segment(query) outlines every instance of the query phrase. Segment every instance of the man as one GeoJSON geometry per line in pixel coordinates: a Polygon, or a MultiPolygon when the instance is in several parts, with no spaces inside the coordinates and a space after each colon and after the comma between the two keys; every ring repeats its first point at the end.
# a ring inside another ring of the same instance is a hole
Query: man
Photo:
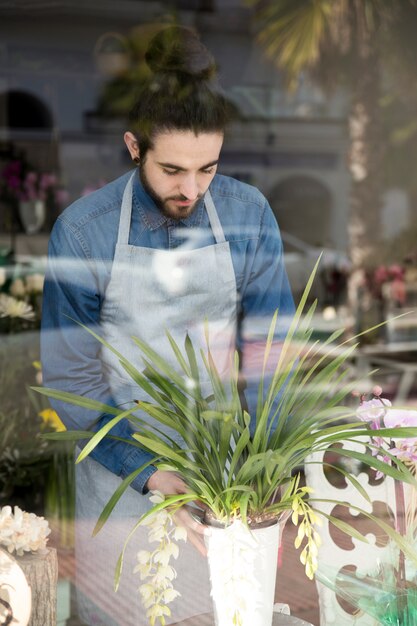
{"type": "MultiPolygon", "coordinates": [[[[100,344],[75,322],[94,328],[118,351],[143,368],[130,336],[138,335],[169,360],[174,361],[164,331],[167,328],[181,345],[187,332],[198,349],[204,346],[202,329],[207,318],[214,339],[217,368],[226,373],[229,353],[238,345],[245,357],[249,343],[238,329],[238,318],[252,332],[262,331],[278,307],[282,321],[293,313],[293,304],[283,263],[281,239],[273,214],[265,198],[255,188],[216,174],[226,123],[229,117],[227,101],[212,85],[213,60],[196,36],[186,29],[168,28],[154,39],[146,56],[153,75],[143,87],[131,116],[131,128],[123,137],[131,157],[139,167],[87,197],[78,200],[60,216],[51,234],[43,313],[42,357],[45,386],[74,392],[109,405],[129,407],[138,397],[138,389],[128,384],[124,370],[113,352],[100,349],[100,344]]],[[[111,574],[126,534],[126,519],[133,523],[149,508],[147,492],[157,490],[164,494],[183,493],[187,490],[186,479],[155,468],[152,454],[117,440],[105,438],[77,468],[77,552],[83,596],[80,601],[82,616],[88,624],[147,624],[140,607],[126,614],[126,602],[131,609],[132,591],[128,583],[116,600],[111,593],[111,574]],[[88,536],[105,504],[124,478],[142,467],[113,514],[114,525],[99,545],[88,536]],[[96,578],[97,568],[110,571],[110,579],[103,574],[96,578]]],[[[195,550],[178,563],[178,584],[183,597],[174,621],[209,609],[206,563],[195,550]],[[192,593],[197,580],[200,596],[192,593]]],[[[100,428],[111,417],[55,401],[54,406],[68,429],[100,428]]],[[[180,510],[179,520],[187,529],[189,540],[204,554],[204,528],[185,510],[180,510]]],[[[125,420],[112,429],[111,435],[129,440],[133,428],[125,420]]],[[[249,407],[253,406],[254,383],[248,393],[249,407]]],[[[277,332],[285,333],[285,321],[277,332]]],[[[142,536],[137,543],[142,546],[146,539],[142,536]]]]}

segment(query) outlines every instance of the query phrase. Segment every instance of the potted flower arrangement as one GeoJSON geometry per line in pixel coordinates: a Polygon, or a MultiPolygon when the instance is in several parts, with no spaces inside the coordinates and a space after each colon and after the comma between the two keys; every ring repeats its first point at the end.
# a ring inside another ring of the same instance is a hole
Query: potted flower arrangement
{"type": "MultiPolygon", "coordinates": [[[[394,545],[382,559],[378,559],[378,565],[355,574],[344,571],[333,572],[331,567],[321,567],[317,576],[320,581],[357,609],[365,612],[385,626],[413,626],[417,621],[417,580],[415,564],[407,560],[403,546],[394,545]]],[[[399,461],[405,463],[412,473],[416,475],[417,463],[417,438],[408,436],[405,429],[417,426],[417,411],[408,407],[394,407],[388,399],[382,397],[382,387],[376,386],[373,390],[373,397],[369,400],[363,394],[357,412],[358,419],[368,423],[371,429],[370,440],[375,457],[397,467],[399,461]],[[380,430],[385,428],[396,428],[399,434],[392,437],[384,437],[380,430]]],[[[394,477],[393,486],[393,519],[397,532],[411,545],[416,545],[417,527],[417,492],[414,485],[407,485],[394,477]]],[[[382,473],[378,472],[375,478],[383,478],[382,473]]]]}
{"type": "Polygon", "coordinates": [[[0,180],[0,198],[9,205],[16,206],[21,225],[26,233],[33,234],[39,231],[46,219],[46,205],[51,204],[58,207],[67,201],[68,195],[60,184],[56,174],[49,172],[38,172],[22,160],[14,160],[7,164],[1,173],[0,180]]]}
{"type": "Polygon", "coordinates": [[[0,510],[0,566],[2,574],[2,587],[7,589],[7,600],[0,597],[0,607],[5,612],[0,611],[0,622],[7,625],[13,623],[27,625],[32,615],[31,623],[52,626],[56,623],[56,589],[58,573],[58,565],[56,549],[47,547],[48,537],[51,531],[47,520],[34,514],[22,510],[17,506],[2,506],[0,510]],[[11,554],[15,559],[6,558],[11,554]]]}
{"type": "MultiPolygon", "coordinates": [[[[343,328],[322,342],[312,340],[311,321],[316,305],[311,305],[304,316],[304,310],[316,269],[316,264],[293,319],[271,376],[267,373],[277,316],[273,317],[266,342],[262,374],[259,381],[256,415],[249,415],[242,406],[238,389],[239,357],[234,355],[227,381],[220,376],[210,347],[210,338],[207,332],[207,349],[201,354],[205,372],[200,371],[194,347],[188,336],[182,349],[167,331],[167,336],[179,366],[174,368],[138,337],[132,338],[140,351],[145,369],[139,370],[98,335],[88,329],[105,347],[116,354],[128,376],[149,395],[149,400],[127,409],[105,406],[87,398],[51,389],[37,388],[40,393],[87,408],[108,412],[115,417],[97,432],[70,432],[53,435],[71,439],[88,439],[77,461],[82,461],[121,419],[129,418],[136,430],[128,444],[141,446],[156,455],[154,463],[158,468],[181,474],[189,488],[189,492],[163,498],[159,493],[152,496],[153,507],[136,523],[147,525],[154,540],[171,547],[161,555],[160,545],[154,552],[139,551],[137,570],[144,581],[141,593],[151,624],[164,623],[169,611],[168,603],[177,596],[172,584],[175,574],[168,561],[177,554],[176,540],[182,539],[182,532],[170,527],[170,515],[176,509],[193,501],[202,504],[205,522],[212,527],[207,544],[216,622],[220,626],[266,626],[272,622],[272,614],[276,561],[280,529],[290,515],[299,529],[295,547],[303,547],[300,558],[310,579],[317,568],[317,547],[321,539],[314,526],[322,514],[350,535],[359,536],[357,530],[320,511],[320,502],[299,479],[304,460],[313,452],[326,449],[331,443],[357,440],[370,433],[369,422],[357,420],[353,409],[340,404],[358,383],[348,379],[347,361],[356,347],[351,341],[336,343],[343,333],[343,328]],[[157,586],[158,563],[163,562],[167,579],[163,590],[157,586]],[[203,375],[211,382],[211,395],[203,393],[200,383],[203,375]],[[160,431],[161,426],[170,428],[179,438],[169,438],[160,431]],[[138,407],[154,420],[148,423],[138,415],[138,407]],[[272,568],[267,572],[269,558],[272,568]]],[[[416,484],[413,475],[400,460],[394,466],[372,455],[356,453],[358,460],[400,481],[416,484]]],[[[124,480],[101,514],[96,526],[98,532],[138,471],[124,480]]],[[[399,429],[383,428],[379,434],[385,437],[397,437],[399,429]]],[[[417,429],[406,427],[402,433],[408,436],[417,436],[417,429]]],[[[401,541],[397,531],[383,526],[392,538],[401,541]]],[[[410,558],[417,559],[412,549],[402,544],[410,558]]],[[[116,582],[120,575],[123,553],[117,566],[116,582]]],[[[343,475],[355,486],[355,481],[346,470],[343,475]]],[[[379,523],[372,515],[362,512],[379,523]]]]}

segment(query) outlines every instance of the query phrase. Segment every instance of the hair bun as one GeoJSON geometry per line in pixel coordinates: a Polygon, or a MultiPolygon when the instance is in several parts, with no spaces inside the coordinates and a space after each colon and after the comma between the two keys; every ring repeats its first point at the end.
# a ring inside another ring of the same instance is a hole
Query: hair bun
{"type": "Polygon", "coordinates": [[[193,31],[185,27],[171,26],[160,31],[151,41],[145,56],[146,62],[154,74],[163,74],[174,73],[185,78],[197,80],[208,80],[214,76],[216,72],[215,62],[211,54],[193,31]]]}

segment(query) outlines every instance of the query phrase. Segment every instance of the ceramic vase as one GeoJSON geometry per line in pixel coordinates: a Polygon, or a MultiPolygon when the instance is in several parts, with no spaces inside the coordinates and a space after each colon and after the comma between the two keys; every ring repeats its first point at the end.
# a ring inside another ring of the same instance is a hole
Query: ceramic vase
{"type": "Polygon", "coordinates": [[[241,521],[237,521],[224,528],[212,527],[210,535],[206,539],[212,596],[216,626],[229,626],[234,623],[243,626],[268,626],[272,625],[275,585],[279,546],[285,521],[275,523],[269,526],[250,530],[241,521]]]}

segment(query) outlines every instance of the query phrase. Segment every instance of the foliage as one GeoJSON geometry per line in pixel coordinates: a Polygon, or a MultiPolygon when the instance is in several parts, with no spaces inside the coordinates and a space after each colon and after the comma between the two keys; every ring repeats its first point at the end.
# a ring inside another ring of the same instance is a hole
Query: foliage
{"type": "Polygon", "coordinates": [[[260,0],[247,0],[247,3],[257,9],[256,15],[259,27],[258,37],[268,54],[286,74],[289,81],[293,81],[305,70],[313,71],[321,84],[332,87],[336,82],[355,79],[356,63],[360,56],[378,52],[369,49],[373,36],[385,34],[387,24],[395,23],[399,16],[398,7],[393,0],[364,0],[361,4],[343,0],[323,0],[312,2],[301,0],[280,0],[265,3],[260,0]]]}
{"type": "MultiPolygon", "coordinates": [[[[356,419],[354,411],[340,403],[357,385],[357,381],[349,381],[344,367],[355,348],[352,342],[334,343],[343,333],[343,328],[323,342],[311,340],[313,330],[311,323],[316,303],[303,313],[317,266],[316,265],[290,326],[272,375],[269,380],[267,366],[273,342],[277,313],[273,317],[265,348],[264,361],[260,378],[256,413],[250,416],[242,407],[238,391],[239,360],[236,352],[227,381],[221,378],[215,364],[207,335],[207,349],[201,352],[205,372],[199,371],[195,349],[187,335],[183,352],[168,332],[167,337],[177,358],[178,368],[174,368],[138,337],[132,338],[142,354],[146,369],[142,372],[92,330],[86,329],[116,355],[129,377],[150,396],[150,401],[141,401],[130,409],[110,407],[75,394],[44,388],[35,389],[42,394],[81,406],[110,413],[115,416],[95,434],[90,432],[56,433],[53,438],[89,439],[76,461],[84,459],[121,419],[129,419],[136,431],[126,443],[146,449],[156,456],[154,464],[157,468],[181,474],[188,486],[190,492],[169,497],[157,504],[137,522],[136,527],[157,511],[170,507],[174,509],[190,501],[200,501],[218,520],[227,525],[238,519],[251,527],[262,521],[276,519],[293,510],[293,522],[301,525],[300,540],[307,538],[307,546],[302,554],[308,576],[312,575],[317,565],[315,535],[309,530],[320,512],[318,498],[312,499],[308,489],[300,486],[300,468],[312,452],[325,450],[332,443],[354,441],[370,433],[369,425],[356,419]],[[210,380],[212,393],[208,396],[202,392],[201,381],[207,374],[210,380]],[[181,438],[181,446],[163,431],[168,428],[181,438]],[[138,415],[138,407],[153,419],[150,425],[138,415]]],[[[370,455],[341,449],[340,454],[359,461],[399,480],[415,484],[415,479],[401,461],[394,467],[370,455]]],[[[101,514],[96,527],[96,533],[108,518],[116,503],[141,468],[139,468],[123,481],[101,514]]],[[[366,540],[356,529],[344,523],[342,530],[360,539],[366,540]]],[[[338,469],[354,487],[359,488],[357,481],[346,470],[338,469]]],[[[382,429],[379,435],[394,437],[397,429],[382,429]]],[[[402,434],[417,435],[416,429],[403,429],[402,434]]],[[[384,524],[384,529],[392,537],[397,537],[395,532],[384,524]]],[[[340,527],[342,523],[330,516],[329,520],[340,527]]]]}
{"type": "MultiPolygon", "coordinates": [[[[44,513],[45,504],[51,501],[49,493],[51,486],[50,476],[56,458],[62,458],[66,445],[62,442],[46,441],[40,435],[55,429],[55,424],[51,424],[50,415],[44,413],[46,401],[28,388],[40,379],[36,367],[39,358],[38,333],[32,332],[2,335],[0,347],[0,394],[2,401],[0,408],[0,501],[5,504],[12,503],[26,510],[44,513]]],[[[69,471],[73,473],[72,456],[69,465],[69,471]]],[[[55,479],[62,481],[62,476],[55,479]]]]}
{"type": "Polygon", "coordinates": [[[113,77],[105,83],[100,96],[97,108],[100,114],[109,117],[119,117],[126,118],[129,112],[133,107],[139,95],[141,86],[150,76],[150,71],[145,59],[145,54],[149,43],[152,38],[161,28],[160,24],[148,24],[146,25],[136,26],[125,39],[126,54],[128,55],[128,62],[125,68],[117,75],[113,77]]]}
{"type": "MultiPolygon", "coordinates": [[[[255,16],[259,26],[258,39],[268,55],[283,72],[290,87],[295,87],[302,73],[306,73],[328,92],[340,86],[347,87],[345,97],[350,106],[347,117],[349,137],[347,161],[352,179],[350,200],[349,235],[349,252],[354,268],[370,266],[381,242],[381,195],[388,176],[382,176],[386,143],[381,124],[381,97],[386,79],[382,71],[382,61],[390,55],[397,58],[400,65],[402,58],[401,50],[389,33],[412,14],[417,18],[417,10],[413,0],[406,0],[400,3],[393,0],[317,0],[309,2],[302,0],[247,0],[248,4],[256,8],[255,16]]],[[[414,80],[414,65],[408,73],[410,80],[414,80]]],[[[393,171],[392,165],[387,165],[387,170],[393,171]]],[[[416,119],[409,117],[412,126],[416,119]]],[[[388,94],[396,92],[388,87],[388,94]]]]}

